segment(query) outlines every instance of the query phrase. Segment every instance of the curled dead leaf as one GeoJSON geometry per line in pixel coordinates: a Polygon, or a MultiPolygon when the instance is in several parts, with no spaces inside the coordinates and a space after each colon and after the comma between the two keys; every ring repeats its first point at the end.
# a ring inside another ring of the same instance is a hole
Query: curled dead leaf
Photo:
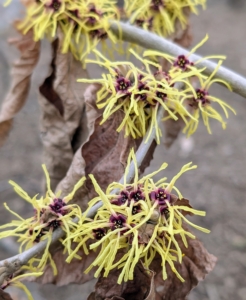
{"type": "Polygon", "coordinates": [[[193,35],[191,33],[191,29],[190,24],[187,24],[186,28],[183,30],[182,34],[178,36],[178,35],[174,38],[174,42],[179,45],[185,48],[189,48],[191,46],[193,39],[193,35]]]}
{"type": "Polygon", "coordinates": [[[155,280],[154,282],[155,273],[152,271],[150,271],[151,281],[149,293],[148,296],[143,300],[160,300],[162,299],[158,293],[157,292],[155,288],[155,280]]]}
{"type": "Polygon", "coordinates": [[[153,280],[154,274],[144,269],[144,268],[140,261],[136,266],[134,272],[134,279],[123,283],[120,286],[117,282],[121,270],[117,269],[111,271],[107,277],[100,276],[96,284],[95,288],[95,292],[91,293],[87,300],[118,300],[122,299],[129,300],[151,300],[158,299],[154,297],[156,293],[154,287],[154,282],[153,280]]]}
{"type": "MultiPolygon", "coordinates": [[[[85,162],[81,155],[81,149],[79,148],[73,158],[72,162],[66,175],[62,180],[57,186],[56,191],[60,191],[62,192],[61,197],[65,196],[66,195],[71,192],[74,186],[85,174],[85,162]]],[[[77,204],[82,208],[82,212],[85,209],[89,200],[88,195],[88,191],[85,185],[84,185],[79,189],[77,190],[73,198],[72,202],[77,204]]]]}
{"type": "MultiPolygon", "coordinates": [[[[164,122],[165,133],[164,146],[165,144],[166,148],[169,148],[177,138],[181,130],[184,128],[185,124],[182,118],[177,118],[179,119],[175,121],[174,119],[170,118],[164,122]]],[[[165,110],[164,117],[168,116],[168,114],[165,110]]]]}
{"type": "MultiPolygon", "coordinates": [[[[72,162],[66,175],[59,183],[56,190],[62,192],[61,196],[64,196],[71,192],[74,186],[78,181],[82,177],[86,175],[85,171],[86,163],[84,159],[81,154],[81,145],[75,154],[73,158],[72,162]]],[[[95,130],[95,122],[97,118],[101,116],[101,112],[97,109],[95,104],[96,100],[96,92],[100,89],[100,85],[96,84],[92,84],[87,87],[84,94],[84,98],[86,103],[86,113],[85,117],[87,121],[87,130],[89,137],[87,135],[87,141],[89,140],[90,136],[95,130]]],[[[86,206],[89,200],[88,195],[88,190],[84,184],[76,193],[73,199],[73,203],[78,203],[83,210],[86,206]]]]}
{"type": "Polygon", "coordinates": [[[77,78],[88,78],[87,71],[82,69],[80,62],[75,60],[71,53],[61,54],[61,46],[60,39],[55,40],[52,44],[53,52],[50,75],[46,78],[44,82],[40,87],[40,94],[39,101],[41,109],[41,134],[43,145],[43,157],[51,178],[51,187],[53,190],[65,175],[72,161],[76,149],[74,139],[78,130],[82,123],[82,119],[84,108],[84,99],[83,95],[86,84],[77,83],[77,78]]]}
{"type": "MultiPolygon", "coordinates": [[[[170,40],[171,39],[175,42],[184,47],[185,47],[185,44],[182,44],[182,41],[184,38],[188,33],[188,31],[191,38],[190,32],[190,28],[189,23],[187,23],[185,29],[184,26],[177,18],[175,24],[175,29],[174,33],[170,36],[170,40]]],[[[189,20],[190,14],[191,16],[191,12],[189,8],[190,7],[184,7],[183,9],[183,13],[186,19],[189,20]]],[[[189,44],[187,44],[187,48],[188,47],[191,45],[189,44]]],[[[191,44],[192,40],[190,40],[190,42],[191,44]]]]}
{"type": "Polygon", "coordinates": [[[88,128],[89,133],[88,138],[91,136],[95,129],[95,120],[101,116],[103,111],[97,108],[96,104],[97,96],[97,92],[100,90],[101,86],[100,84],[96,83],[92,84],[90,84],[86,89],[84,95],[86,106],[86,112],[88,128]]]}
{"type": "MultiPolygon", "coordinates": [[[[104,191],[110,183],[114,181],[119,181],[123,175],[129,153],[132,148],[137,151],[142,139],[134,139],[130,136],[126,137],[124,131],[118,133],[116,130],[120,124],[123,118],[123,112],[117,111],[104,123],[100,125],[102,119],[100,116],[95,122],[94,131],[87,142],[82,146],[81,153],[86,163],[85,174],[93,174],[98,183],[104,191]]],[[[141,174],[149,164],[153,157],[153,154],[156,146],[156,142],[153,142],[139,170],[139,174],[141,174]]],[[[89,180],[85,181],[89,191],[89,197],[92,198],[96,195],[93,186],[89,180]]]]}
{"type": "MultiPolygon", "coordinates": [[[[188,199],[183,198],[181,199],[177,199],[175,202],[176,205],[179,206],[186,206],[190,208],[192,208],[192,206],[190,204],[188,199]]],[[[189,215],[191,216],[194,215],[194,214],[188,211],[184,211],[183,209],[182,213],[184,216],[189,215]]]]}
{"type": "Polygon", "coordinates": [[[208,252],[203,245],[198,239],[192,239],[187,236],[189,247],[187,248],[183,245],[181,237],[179,235],[176,239],[179,244],[184,255],[182,263],[183,264],[175,263],[175,267],[181,276],[184,278],[185,282],[181,282],[174,273],[171,269],[169,265],[167,265],[167,270],[168,278],[164,281],[162,277],[162,270],[161,263],[162,261],[159,255],[157,255],[151,264],[149,268],[156,273],[155,280],[155,285],[157,293],[163,298],[160,299],[171,300],[185,300],[190,292],[199,282],[203,280],[208,273],[212,271],[216,263],[217,258],[208,252]]]}
{"type": "Polygon", "coordinates": [[[65,262],[67,255],[63,253],[63,250],[60,244],[56,244],[58,245],[54,245],[50,252],[55,263],[57,268],[58,273],[57,276],[54,276],[53,271],[51,265],[47,265],[42,276],[31,279],[37,282],[43,284],[53,283],[59,286],[66,285],[72,283],[82,284],[94,278],[94,268],[87,274],[84,273],[84,270],[87,269],[96,258],[98,254],[96,251],[90,251],[89,255],[85,255],[83,251],[79,251],[77,254],[81,256],[82,260],[74,259],[69,263],[65,262]]]}
{"type": "Polygon", "coordinates": [[[146,223],[142,225],[138,230],[139,234],[138,239],[139,237],[139,243],[148,244],[149,241],[154,231],[155,227],[155,225],[154,224],[146,223]]]}
{"type": "MultiPolygon", "coordinates": [[[[108,120],[101,125],[100,124],[102,120],[102,110],[97,109],[96,104],[96,93],[99,89],[101,85],[91,85],[85,93],[87,109],[87,115],[89,122],[89,137],[86,143],[81,147],[81,152],[86,164],[85,173],[86,175],[93,174],[101,188],[105,189],[111,182],[120,180],[123,175],[129,153],[131,148],[137,149],[143,139],[134,139],[130,136],[126,137],[124,131],[118,132],[116,130],[120,124],[124,116],[122,111],[118,111],[111,116],[108,120]]],[[[153,154],[157,143],[154,140],[139,170],[141,174],[149,164],[153,157],[153,154]]],[[[89,192],[90,198],[94,197],[95,193],[93,188],[89,181],[86,182],[89,192]]]]}
{"type": "MultiPolygon", "coordinates": [[[[131,138],[124,138],[124,132],[119,133],[116,131],[123,117],[122,112],[119,111],[106,121],[104,124],[100,125],[102,118],[98,118],[95,123],[95,129],[90,138],[82,147],[82,156],[86,163],[86,169],[85,167],[86,174],[93,174],[102,189],[106,189],[110,182],[119,180],[122,176],[124,172],[124,166],[126,162],[125,158],[132,147],[136,150],[136,142],[131,138]]],[[[86,184],[88,188],[90,197],[91,198],[95,196],[93,186],[88,180],[86,184]]]]}
{"type": "Polygon", "coordinates": [[[33,42],[33,33],[31,30],[25,35],[21,35],[20,37],[9,40],[9,43],[13,45],[20,51],[20,55],[19,59],[15,62],[13,64],[11,72],[12,81],[10,89],[8,93],[3,101],[0,113],[0,146],[3,145],[7,137],[12,126],[14,116],[18,113],[25,103],[26,101],[29,90],[31,80],[31,76],[36,65],[38,61],[40,52],[40,42],[33,42]]]}
{"type": "Polygon", "coordinates": [[[59,44],[59,40],[57,39],[52,43],[53,53],[51,64],[51,74],[45,79],[43,83],[39,88],[40,93],[45,97],[47,101],[54,105],[59,112],[62,117],[64,113],[64,108],[63,103],[59,95],[53,86],[53,84],[57,76],[61,75],[58,70],[58,75],[57,72],[57,65],[59,69],[59,65],[57,61],[58,52],[57,54],[59,44]]]}

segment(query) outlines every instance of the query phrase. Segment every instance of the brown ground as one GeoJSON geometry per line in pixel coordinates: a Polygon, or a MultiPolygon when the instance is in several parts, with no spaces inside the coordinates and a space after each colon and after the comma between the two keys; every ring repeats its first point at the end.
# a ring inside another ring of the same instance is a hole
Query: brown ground
{"type": "MultiPolygon", "coordinates": [[[[212,122],[213,135],[208,134],[202,125],[196,133],[188,142],[182,137],[167,151],[162,145],[157,148],[154,160],[151,164],[151,170],[159,166],[163,161],[167,161],[170,166],[166,172],[169,177],[175,174],[185,163],[192,161],[199,166],[198,170],[188,173],[179,180],[177,185],[185,196],[191,200],[194,207],[198,209],[206,210],[208,215],[204,218],[196,218],[196,223],[212,230],[209,235],[197,232],[197,236],[202,240],[210,252],[218,257],[218,263],[213,272],[190,295],[189,300],[229,300],[233,299],[246,300],[246,224],[245,219],[246,211],[245,186],[246,170],[245,166],[246,148],[246,124],[244,114],[246,115],[246,99],[230,93],[220,86],[215,86],[213,90],[216,96],[226,100],[237,110],[237,116],[230,115],[226,131],[221,129],[219,124],[212,122]]],[[[39,136],[39,110],[36,98],[36,91],[38,86],[47,73],[47,63],[48,55],[44,49],[39,67],[33,77],[33,85],[27,103],[24,108],[15,119],[14,127],[6,144],[0,151],[0,204],[6,201],[16,210],[25,215],[28,211],[23,201],[18,198],[7,183],[9,179],[16,181],[27,191],[32,195],[41,192],[42,171],[40,166],[42,161],[41,157],[42,145],[39,136]]],[[[198,42],[208,33],[210,38],[206,45],[198,52],[204,55],[213,54],[224,54],[228,57],[225,65],[246,76],[246,40],[245,36],[246,16],[246,9],[242,6],[236,6],[236,1],[210,0],[206,11],[197,16],[192,17],[192,26],[194,34],[194,43],[198,42]]],[[[1,98],[3,98],[9,85],[9,69],[12,60],[17,53],[6,44],[6,39],[12,31],[8,28],[8,23],[11,19],[11,15],[18,15],[18,6],[13,4],[12,9],[7,12],[0,8],[0,84],[1,98]]],[[[89,292],[93,288],[92,284],[77,286],[58,288],[52,286],[38,287],[31,283],[30,287],[33,292],[35,300],[54,299],[85,300],[89,292]]],[[[4,243],[0,241],[0,259],[15,253],[15,245],[11,239],[4,243]]],[[[1,209],[0,214],[0,224],[9,221],[11,216],[1,209]]]]}

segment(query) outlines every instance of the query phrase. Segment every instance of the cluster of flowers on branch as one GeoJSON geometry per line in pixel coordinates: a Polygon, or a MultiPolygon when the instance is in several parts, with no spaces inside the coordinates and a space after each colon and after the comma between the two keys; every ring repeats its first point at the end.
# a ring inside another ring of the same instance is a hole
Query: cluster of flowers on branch
{"type": "Polygon", "coordinates": [[[98,256],[85,272],[89,272],[94,266],[98,267],[94,277],[98,277],[104,269],[103,276],[107,277],[110,271],[116,268],[122,269],[118,279],[118,285],[123,281],[132,280],[136,264],[141,260],[144,266],[148,268],[157,254],[161,255],[162,261],[163,280],[167,279],[166,264],[170,265],[172,270],[182,282],[184,281],[178,272],[175,267],[174,262],[182,263],[182,251],[176,239],[177,235],[181,236],[183,244],[188,248],[188,245],[186,237],[195,238],[193,234],[183,227],[184,222],[189,224],[195,228],[207,233],[210,231],[192,223],[186,218],[184,213],[193,214],[204,216],[205,212],[195,210],[189,205],[187,200],[184,200],[180,192],[174,185],[177,179],[185,172],[197,168],[189,163],[183,167],[177,175],[168,183],[166,178],[162,178],[158,181],[154,183],[153,176],[166,168],[167,164],[165,163],[156,171],[140,179],[139,178],[136,158],[133,149],[129,156],[125,174],[125,182],[122,184],[114,182],[109,185],[105,193],[102,190],[96,181],[93,175],[90,175],[91,180],[98,195],[88,203],[88,209],[84,214],[84,219],[81,219],[76,231],[66,238],[65,243],[70,239],[78,245],[67,259],[69,263],[82,246],[86,254],[91,250],[98,250],[98,256]],[[135,177],[132,184],[126,184],[126,176],[132,159],[135,166],[135,177]],[[99,208],[94,218],[87,218],[88,211],[101,200],[103,203],[103,207],[99,208]],[[176,191],[178,196],[171,194],[172,190],[176,191]],[[89,250],[86,244],[89,240],[89,250]],[[114,191],[118,191],[117,195],[114,191]],[[91,242],[94,238],[95,242],[91,242]]]}
{"type": "Polygon", "coordinates": [[[188,16],[190,12],[197,13],[197,6],[202,5],[203,8],[205,8],[206,0],[179,0],[175,1],[171,0],[147,0],[143,2],[142,0],[125,0],[125,12],[131,23],[142,28],[146,30],[151,31],[161,36],[165,37],[175,32],[177,23],[181,24],[182,28],[186,28],[188,21],[188,16]]]}
{"type": "MultiPolygon", "coordinates": [[[[50,179],[45,165],[42,166],[45,173],[47,182],[47,192],[45,196],[38,199],[36,194],[32,199],[18,184],[12,181],[9,182],[14,188],[18,195],[24,199],[32,205],[34,210],[34,216],[27,219],[24,219],[15,212],[10,209],[6,203],[4,204],[5,208],[17,218],[10,223],[0,226],[0,239],[11,236],[18,237],[18,243],[20,243],[19,253],[30,248],[35,244],[46,239],[48,240],[46,248],[41,258],[33,258],[29,261],[29,265],[28,269],[34,271],[36,270],[41,271],[43,270],[48,261],[50,261],[54,274],[57,273],[56,267],[49,252],[49,247],[51,243],[52,234],[56,229],[61,228],[68,236],[75,225],[73,221],[74,217],[81,218],[81,210],[79,206],[75,204],[69,204],[69,201],[72,200],[75,193],[83,184],[85,180],[84,176],[74,187],[73,191],[63,199],[59,198],[59,194],[55,195],[50,188],[50,179]]],[[[71,251],[70,240],[65,245],[69,254],[71,251]]]]}
{"type": "MultiPolygon", "coordinates": [[[[166,177],[154,183],[153,176],[166,168],[166,162],[156,171],[139,179],[136,157],[132,149],[128,158],[123,184],[112,182],[104,193],[93,176],[89,175],[91,180],[98,195],[88,203],[88,208],[82,215],[80,208],[74,204],[69,204],[76,190],[81,187],[85,179],[84,177],[75,185],[73,191],[67,196],[61,199],[50,190],[49,178],[46,168],[43,166],[46,175],[48,192],[45,197],[38,200],[36,196],[31,198],[15,183],[10,181],[17,193],[23,198],[32,204],[35,211],[34,217],[24,219],[4,205],[12,213],[19,219],[8,224],[1,226],[0,238],[11,236],[17,236],[20,244],[20,252],[42,241],[47,240],[45,251],[40,258],[35,257],[31,259],[25,269],[32,272],[31,275],[41,275],[46,264],[50,261],[54,274],[56,274],[56,267],[49,252],[52,234],[57,228],[61,228],[66,235],[60,240],[64,246],[68,264],[73,259],[81,259],[77,252],[82,248],[86,255],[91,251],[98,250],[97,258],[85,272],[89,272],[93,267],[97,265],[96,278],[104,270],[104,276],[108,275],[110,271],[116,268],[122,269],[118,281],[119,285],[122,281],[132,280],[136,264],[141,260],[147,269],[157,254],[161,255],[162,261],[163,279],[167,279],[166,264],[170,265],[173,272],[183,281],[183,279],[176,269],[174,263],[182,263],[182,252],[176,237],[180,236],[185,247],[188,247],[187,237],[196,238],[192,233],[182,226],[184,222],[189,224],[195,228],[207,233],[210,231],[192,223],[186,218],[185,214],[195,214],[204,216],[205,212],[194,210],[182,196],[180,192],[175,186],[176,181],[184,172],[197,168],[190,163],[182,167],[179,173],[168,183],[166,177]],[[135,167],[135,175],[133,183],[129,184],[125,181],[132,160],[135,167]],[[101,200],[103,205],[95,213],[94,217],[87,217],[89,210],[101,200]],[[171,194],[172,190],[176,191],[177,195],[171,194]],[[7,229],[12,226],[15,229],[7,229]],[[75,217],[77,222],[73,222],[75,217]]],[[[4,288],[10,283],[6,283],[1,287],[4,288]]],[[[20,276],[29,276],[29,273],[20,276]]]]}
{"type": "MultiPolygon", "coordinates": [[[[230,85],[224,80],[214,78],[225,57],[226,56],[218,55],[207,56],[195,61],[191,61],[189,57],[193,53],[202,45],[207,41],[208,37],[207,35],[203,40],[190,51],[188,55],[180,55],[176,57],[161,52],[149,50],[145,51],[143,55],[145,57],[159,59],[161,58],[167,60],[171,66],[168,73],[171,78],[177,78],[177,81],[182,81],[187,89],[185,91],[186,95],[180,97],[180,103],[186,107],[186,111],[189,111],[189,117],[191,118],[186,119],[180,114],[186,125],[182,131],[189,136],[195,132],[198,126],[198,122],[201,114],[205,127],[211,135],[211,131],[209,122],[209,118],[215,119],[221,123],[223,129],[226,129],[226,123],[219,111],[218,111],[212,107],[212,102],[219,104],[227,118],[229,117],[228,110],[229,108],[235,115],[236,113],[232,107],[222,100],[210,94],[209,89],[213,83],[219,83],[224,85],[231,91],[230,85]],[[209,77],[203,74],[206,68],[199,69],[199,63],[207,59],[219,59],[217,66],[209,77]],[[183,75],[180,80],[178,76],[183,75]],[[190,117],[191,113],[192,117],[190,117]]],[[[157,67],[160,72],[163,68],[156,63],[148,62],[157,67]]]]}
{"type": "MultiPolygon", "coordinates": [[[[86,60],[86,62],[92,62],[97,63],[105,67],[110,73],[102,75],[103,79],[95,80],[79,79],[80,82],[99,82],[102,86],[97,95],[98,108],[103,109],[103,119],[101,124],[105,122],[110,116],[118,110],[122,110],[124,114],[123,120],[117,130],[120,131],[124,128],[126,136],[130,135],[134,138],[144,137],[150,124],[150,134],[154,126],[156,129],[156,138],[159,144],[161,132],[157,123],[157,111],[159,106],[162,106],[170,115],[173,119],[177,120],[176,112],[183,116],[185,111],[178,101],[180,95],[186,95],[174,87],[175,82],[181,77],[171,78],[166,72],[158,71],[153,73],[148,64],[145,70],[138,68],[131,62],[111,62],[95,50],[94,53],[104,61],[98,61],[86,60]]],[[[141,60],[136,53],[132,52],[141,60]]],[[[145,139],[148,140],[149,136],[145,139]]]]}
{"type": "MultiPolygon", "coordinates": [[[[185,125],[183,132],[189,136],[195,132],[198,126],[200,114],[209,133],[211,133],[209,118],[217,119],[222,125],[222,128],[226,128],[226,124],[222,116],[211,104],[214,102],[219,104],[228,119],[228,109],[235,113],[234,109],[222,100],[210,95],[208,91],[211,85],[216,82],[224,84],[231,91],[230,85],[226,82],[222,80],[213,78],[225,58],[223,55],[205,57],[197,61],[193,62],[188,57],[209,38],[206,36],[198,45],[194,47],[188,55],[182,55],[175,57],[156,51],[148,50],[143,53],[143,59],[130,48],[130,52],[140,61],[142,67],[138,68],[132,62],[111,62],[96,50],[93,50],[98,60],[86,60],[87,63],[96,63],[106,68],[109,73],[102,75],[102,79],[79,79],[80,82],[97,82],[101,84],[101,88],[97,94],[97,104],[99,109],[104,108],[102,124],[113,114],[119,110],[124,111],[124,117],[117,131],[121,131],[124,128],[126,136],[130,135],[134,138],[144,137],[149,126],[151,131],[155,126],[157,143],[160,143],[161,130],[158,125],[156,116],[158,108],[162,106],[168,114],[168,118],[176,120],[181,117],[185,125]],[[218,65],[209,77],[203,74],[206,68],[199,68],[199,63],[203,60],[209,58],[219,59],[218,65]],[[167,72],[163,70],[162,65],[158,62],[160,58],[165,59],[170,63],[170,68],[167,72]],[[182,88],[176,88],[182,83],[182,88]],[[197,88],[192,82],[196,82],[197,88]]],[[[150,138],[147,134],[146,141],[150,138]]]]}
{"type": "MultiPolygon", "coordinates": [[[[206,41],[207,37],[200,43],[187,55],[181,55],[174,57],[157,51],[149,50],[145,51],[142,58],[132,50],[129,51],[140,61],[142,66],[138,68],[132,62],[111,62],[95,49],[99,41],[109,37],[114,43],[117,39],[110,30],[110,19],[121,19],[115,0],[78,0],[74,1],[68,0],[32,0],[27,2],[27,15],[18,25],[24,34],[33,28],[34,40],[42,39],[44,35],[55,38],[57,31],[62,32],[62,52],[72,52],[76,58],[83,60],[93,50],[97,57],[97,61],[85,60],[85,62],[95,62],[106,68],[108,73],[103,75],[102,79],[96,80],[91,80],[82,79],[78,81],[87,82],[99,82],[102,86],[97,96],[97,104],[99,109],[104,109],[102,124],[118,110],[123,111],[124,117],[117,131],[125,130],[125,135],[135,138],[141,138],[145,136],[148,128],[156,128],[156,139],[159,144],[161,132],[157,122],[157,110],[161,105],[168,114],[164,120],[171,118],[175,120],[182,119],[184,123],[183,132],[189,136],[197,130],[200,115],[209,133],[211,133],[209,118],[217,119],[222,124],[222,128],[227,127],[221,113],[212,106],[213,101],[219,104],[228,119],[228,110],[235,112],[229,105],[209,93],[210,86],[215,82],[221,83],[230,89],[230,85],[225,81],[214,78],[225,57],[221,56],[209,56],[197,61],[191,61],[188,57],[206,41]],[[210,58],[219,59],[217,67],[209,77],[204,75],[205,68],[199,68],[199,64],[202,60],[210,58]],[[162,67],[163,58],[171,64],[168,71],[162,67]],[[200,82],[197,87],[192,86],[194,81],[200,82]],[[181,90],[176,87],[180,83],[184,86],[181,90]]],[[[144,3],[136,1],[125,1],[125,12],[132,22],[144,19],[152,20],[154,27],[161,31],[166,31],[162,35],[168,34],[176,30],[174,25],[177,20],[183,25],[187,23],[183,11],[187,9],[196,13],[199,5],[205,6],[205,0],[183,0],[175,1],[149,0],[144,3]]],[[[150,135],[146,135],[147,142],[150,135]]]]}
{"type": "MultiPolygon", "coordinates": [[[[74,55],[76,59],[83,60],[97,45],[101,40],[106,49],[105,40],[109,38],[115,44],[117,39],[110,30],[110,20],[120,20],[120,11],[115,0],[31,0],[23,3],[26,5],[26,15],[17,27],[25,34],[31,29],[33,29],[34,39],[36,41],[44,38],[44,36],[53,39],[57,34],[58,29],[63,33],[63,46],[62,51],[65,53],[70,51],[74,55]]],[[[147,30],[152,31],[162,36],[166,36],[176,31],[176,24],[178,20],[184,29],[187,24],[189,12],[197,13],[197,6],[202,5],[204,9],[206,0],[181,0],[177,1],[149,0],[146,1],[138,0],[131,1],[127,0],[124,3],[124,15],[129,18],[130,22],[147,30]]],[[[6,6],[12,1],[8,0],[5,4],[6,6]]],[[[114,50],[120,50],[116,46],[114,50]]]]}
{"type": "Polygon", "coordinates": [[[109,38],[113,43],[117,40],[110,31],[108,19],[119,19],[119,15],[115,0],[82,0],[38,0],[40,1],[33,0],[27,4],[27,12],[26,16],[19,25],[19,29],[25,34],[31,29],[33,29],[34,35],[34,40],[40,40],[45,36],[53,38],[57,35],[58,28],[63,32],[63,45],[62,50],[64,53],[71,51],[76,58],[81,60],[95,48],[99,41],[103,41],[109,38]]]}

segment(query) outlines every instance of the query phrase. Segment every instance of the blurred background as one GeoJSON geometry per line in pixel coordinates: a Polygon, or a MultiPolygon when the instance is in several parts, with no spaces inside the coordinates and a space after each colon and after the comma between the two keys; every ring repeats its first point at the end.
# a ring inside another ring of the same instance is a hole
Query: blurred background
{"type": "MultiPolygon", "coordinates": [[[[165,174],[169,178],[176,174],[184,164],[191,161],[199,166],[197,170],[186,174],[179,179],[177,186],[185,197],[191,200],[193,207],[208,212],[206,217],[194,218],[194,222],[211,230],[210,234],[196,232],[198,237],[202,240],[208,251],[219,258],[216,267],[198,287],[193,290],[189,297],[190,300],[246,300],[246,181],[246,99],[231,93],[221,86],[214,86],[211,92],[216,96],[226,101],[236,109],[237,116],[230,114],[227,129],[223,130],[216,121],[211,122],[213,135],[209,135],[202,123],[193,137],[187,140],[182,134],[168,151],[162,144],[156,150],[154,158],[147,172],[155,169],[164,161],[168,162],[169,166],[165,174]]],[[[50,56],[48,44],[44,42],[40,62],[33,75],[33,80],[27,103],[15,119],[14,126],[4,147],[0,149],[0,224],[11,221],[11,215],[4,210],[3,203],[7,201],[8,205],[23,216],[29,216],[30,212],[29,206],[13,192],[7,180],[12,179],[24,188],[31,196],[42,192],[41,185],[43,178],[41,166],[42,160],[42,146],[39,135],[39,109],[37,101],[37,89],[47,75],[50,56]]],[[[194,45],[198,42],[208,33],[210,38],[206,44],[199,50],[200,55],[223,54],[228,57],[224,65],[246,77],[246,5],[245,0],[208,0],[207,10],[200,12],[199,16],[191,16],[191,23],[194,39],[194,45]]],[[[0,103],[3,99],[10,84],[10,69],[12,61],[18,56],[17,51],[7,44],[7,39],[16,33],[11,27],[11,22],[21,14],[22,9],[18,2],[13,0],[11,5],[5,9],[0,5],[0,103]]],[[[55,299],[78,300],[86,300],[88,295],[93,288],[95,281],[81,286],[56,287],[49,285],[40,287],[36,284],[27,284],[33,294],[35,300],[51,300],[55,299]]],[[[17,253],[17,246],[11,238],[0,241],[0,260],[17,253]]],[[[15,289],[9,288],[13,299],[23,300],[27,297],[15,289]]]]}

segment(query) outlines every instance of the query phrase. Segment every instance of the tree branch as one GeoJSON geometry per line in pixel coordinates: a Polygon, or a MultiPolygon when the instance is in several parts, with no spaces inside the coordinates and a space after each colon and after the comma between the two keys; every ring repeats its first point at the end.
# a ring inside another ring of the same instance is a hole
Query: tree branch
{"type": "MultiPolygon", "coordinates": [[[[121,22],[111,21],[111,29],[113,33],[117,36],[122,38],[123,40],[137,44],[147,49],[151,49],[166,53],[176,57],[180,55],[188,55],[189,51],[155,34],[132,25],[125,23],[121,22]]],[[[224,80],[229,83],[233,91],[234,92],[246,98],[246,79],[240,75],[224,67],[220,67],[214,77],[224,80]]],[[[205,60],[196,65],[199,67],[207,67],[203,74],[210,75],[218,65],[218,64],[208,60],[205,60]]],[[[195,54],[191,54],[188,59],[194,62],[202,58],[201,56],[195,54]]]]}

